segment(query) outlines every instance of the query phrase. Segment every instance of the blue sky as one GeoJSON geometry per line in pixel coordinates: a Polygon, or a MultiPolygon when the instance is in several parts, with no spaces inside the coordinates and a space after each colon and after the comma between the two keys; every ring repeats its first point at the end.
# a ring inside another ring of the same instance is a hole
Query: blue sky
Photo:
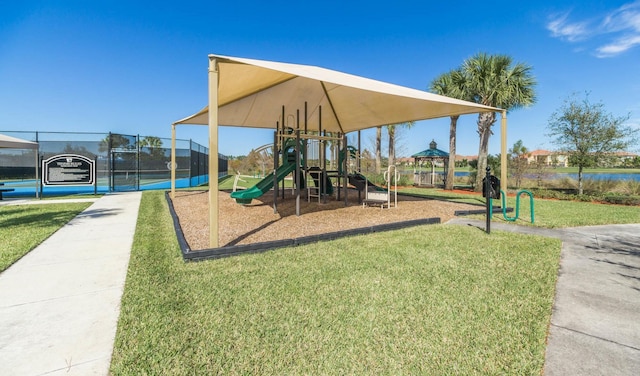
{"type": "MultiPolygon", "coordinates": [[[[555,148],[545,136],[548,119],[569,94],[589,92],[591,101],[602,101],[608,111],[616,115],[631,114],[629,123],[637,127],[640,122],[640,1],[538,1],[534,2],[478,1],[318,1],[144,1],[0,0],[0,130],[111,132],[170,137],[170,124],[201,109],[207,102],[207,57],[208,53],[314,65],[427,91],[430,81],[479,52],[511,55],[515,61],[530,64],[537,79],[537,104],[509,113],[508,146],[521,139],[528,149],[555,148]]],[[[400,136],[400,154],[409,155],[425,149],[433,138],[447,151],[449,118],[419,122],[400,136]]],[[[221,127],[219,152],[229,155],[241,155],[272,140],[272,131],[221,127]]],[[[458,154],[477,155],[476,115],[462,116],[458,126],[458,154]]],[[[207,145],[206,127],[186,126],[178,128],[178,136],[207,145]]],[[[499,131],[490,139],[490,154],[499,153],[499,131]]],[[[373,131],[363,132],[363,147],[372,147],[373,131]]]]}

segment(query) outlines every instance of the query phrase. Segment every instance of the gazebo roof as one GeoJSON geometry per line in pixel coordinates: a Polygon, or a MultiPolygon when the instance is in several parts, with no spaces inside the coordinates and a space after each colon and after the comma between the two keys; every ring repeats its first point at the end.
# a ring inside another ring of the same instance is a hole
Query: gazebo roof
{"type": "Polygon", "coordinates": [[[430,148],[428,149],[412,155],[411,157],[416,158],[448,158],[450,154],[446,152],[439,149],[437,149],[437,144],[433,139],[430,144],[430,148]]]}

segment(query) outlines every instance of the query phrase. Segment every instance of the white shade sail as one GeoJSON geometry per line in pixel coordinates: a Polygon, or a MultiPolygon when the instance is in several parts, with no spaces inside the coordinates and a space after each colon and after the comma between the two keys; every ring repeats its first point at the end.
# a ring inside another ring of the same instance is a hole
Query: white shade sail
{"type": "MultiPolygon", "coordinates": [[[[285,107],[285,126],[296,128],[294,114],[300,109],[301,127],[304,126],[304,109],[307,102],[307,129],[313,131],[321,129],[333,132],[347,133],[377,126],[480,112],[500,112],[500,109],[460,100],[318,67],[215,55],[209,55],[209,59],[215,59],[219,70],[218,97],[218,125],[263,128],[275,128],[277,121],[282,127],[282,107],[285,107]],[[322,109],[321,124],[319,113],[321,105],[322,109]]],[[[200,111],[175,123],[208,125],[208,106],[200,111]]]]}
{"type": "Polygon", "coordinates": [[[38,143],[17,138],[1,134],[0,133],[0,148],[23,149],[38,149],[38,143]]]}

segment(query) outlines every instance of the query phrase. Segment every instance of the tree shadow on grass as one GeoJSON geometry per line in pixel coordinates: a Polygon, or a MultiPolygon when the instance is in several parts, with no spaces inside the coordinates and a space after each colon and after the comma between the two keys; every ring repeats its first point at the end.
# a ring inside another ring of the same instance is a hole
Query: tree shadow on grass
{"type": "Polygon", "coordinates": [[[115,214],[116,210],[107,210],[85,211],[69,209],[53,210],[45,210],[41,207],[28,208],[17,206],[15,207],[7,207],[0,212],[0,228],[5,230],[14,227],[24,226],[43,227],[48,227],[53,225],[62,226],[68,222],[77,215],[93,217],[115,214]]]}

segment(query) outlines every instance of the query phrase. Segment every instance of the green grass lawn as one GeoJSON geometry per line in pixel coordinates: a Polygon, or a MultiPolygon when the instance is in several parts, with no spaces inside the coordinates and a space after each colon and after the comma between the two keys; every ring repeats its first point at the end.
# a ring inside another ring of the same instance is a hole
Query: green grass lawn
{"type": "Polygon", "coordinates": [[[463,194],[455,192],[443,190],[441,189],[408,187],[410,188],[401,188],[397,192],[429,198],[470,204],[477,205],[484,205],[485,201],[481,194],[463,194]]]}
{"type": "MultiPolygon", "coordinates": [[[[640,223],[640,208],[636,206],[609,205],[586,202],[567,201],[543,199],[539,199],[534,197],[534,215],[535,221],[534,226],[550,228],[556,228],[594,225],[640,223]]],[[[400,191],[429,198],[483,205],[478,208],[483,209],[486,201],[480,194],[462,194],[438,189],[408,188],[400,191]]],[[[521,225],[530,225],[531,211],[530,198],[526,195],[521,195],[520,202],[519,219],[513,223],[521,225]]],[[[494,211],[492,220],[506,223],[502,211],[494,211]]],[[[515,209],[516,198],[510,195],[506,200],[506,206],[515,209]]],[[[501,200],[493,200],[493,206],[501,206],[501,200]]],[[[477,219],[484,218],[484,215],[470,216],[477,219]]],[[[516,212],[506,213],[510,217],[514,217],[516,212]]]]}
{"type": "Polygon", "coordinates": [[[560,248],[559,240],[494,231],[490,236],[474,228],[443,225],[425,226],[212,261],[186,263],[182,260],[162,192],[144,192],[122,305],[111,369],[112,374],[509,374],[540,374],[544,360],[545,338],[550,319],[560,248]]]}
{"type": "MultiPolygon", "coordinates": [[[[534,199],[534,204],[535,226],[550,228],[555,228],[613,224],[619,224],[640,223],[640,207],[636,206],[609,205],[584,202],[534,199]]],[[[514,223],[519,224],[530,224],[530,201],[527,195],[523,195],[520,200],[520,214],[519,219],[514,223]]],[[[491,220],[500,221],[504,221],[502,212],[495,213],[491,220]]],[[[515,207],[515,198],[509,196],[506,202],[508,207],[515,207]]],[[[516,213],[507,213],[508,216],[513,217],[516,213]]],[[[498,201],[495,205],[501,205],[498,201]]]]}
{"type": "MultiPolygon", "coordinates": [[[[559,240],[495,231],[488,235],[477,228],[447,225],[424,226],[211,261],[188,263],[183,262],[162,191],[144,191],[125,287],[111,368],[111,374],[534,374],[541,374],[544,361],[545,339],[550,319],[561,244],[559,240]]],[[[4,270],[91,203],[0,206],[0,270],[4,270]]],[[[640,222],[638,207],[535,199],[536,226],[557,227],[640,222]]],[[[432,198],[482,204],[482,198],[434,190],[408,190],[432,198]]],[[[529,201],[523,196],[519,224],[529,224],[529,201]]],[[[493,221],[501,221],[502,213],[495,213],[493,221]]],[[[508,198],[508,205],[513,207],[514,199],[508,198]]]]}
{"type": "Polygon", "coordinates": [[[88,207],[92,203],[57,203],[55,204],[30,205],[0,206],[0,271],[4,270],[18,260],[65,224],[79,213],[88,207]]]}

